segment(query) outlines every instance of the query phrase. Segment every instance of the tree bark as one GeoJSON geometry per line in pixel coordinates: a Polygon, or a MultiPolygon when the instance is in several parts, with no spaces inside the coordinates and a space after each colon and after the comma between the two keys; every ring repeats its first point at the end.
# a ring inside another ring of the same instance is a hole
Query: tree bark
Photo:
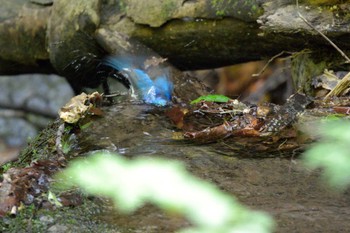
{"type": "MultiPolygon", "coordinates": [[[[171,0],[167,1],[155,0],[125,0],[121,1],[105,0],[84,0],[79,1],[59,0],[37,0],[33,1],[23,0],[0,0],[1,7],[0,12],[0,74],[36,72],[56,72],[65,74],[65,68],[73,62],[79,63],[79,57],[97,58],[106,54],[97,38],[101,29],[124,35],[123,39],[130,37],[138,40],[155,51],[181,69],[195,69],[210,68],[270,57],[284,51],[296,52],[307,48],[339,59],[338,53],[317,33],[298,16],[298,11],[315,27],[324,33],[346,53],[350,53],[349,32],[350,34],[349,0],[342,4],[315,6],[312,1],[303,1],[298,10],[294,0],[269,1],[265,0],[212,0],[171,0]]],[[[341,58],[340,63],[345,60],[341,58]]]]}

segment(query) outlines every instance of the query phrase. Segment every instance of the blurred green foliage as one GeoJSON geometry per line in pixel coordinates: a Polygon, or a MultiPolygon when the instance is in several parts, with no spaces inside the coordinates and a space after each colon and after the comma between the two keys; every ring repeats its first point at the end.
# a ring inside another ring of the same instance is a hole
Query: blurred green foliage
{"type": "Polygon", "coordinates": [[[325,123],[320,123],[320,128],[315,132],[321,136],[321,140],[304,153],[303,161],[306,166],[312,169],[320,168],[323,169],[323,178],[333,187],[339,189],[343,189],[350,185],[350,122],[343,120],[330,120],[325,123]]]}
{"type": "Polygon", "coordinates": [[[62,179],[66,189],[71,187],[77,185],[90,194],[97,195],[103,195],[112,199],[120,211],[127,213],[134,211],[146,203],[150,203],[155,205],[166,211],[179,213],[186,217],[192,224],[192,228],[184,229],[179,232],[184,233],[190,233],[194,232],[199,233],[221,233],[232,232],[249,233],[253,232],[262,233],[272,232],[274,227],[274,223],[271,217],[264,213],[250,210],[237,202],[235,198],[221,191],[212,184],[201,180],[188,173],[182,164],[174,161],[168,161],[158,158],[150,158],[142,157],[131,160],[126,159],[119,155],[107,153],[98,153],[86,159],[82,159],[72,162],[68,168],[58,175],[57,179],[62,179]]]}

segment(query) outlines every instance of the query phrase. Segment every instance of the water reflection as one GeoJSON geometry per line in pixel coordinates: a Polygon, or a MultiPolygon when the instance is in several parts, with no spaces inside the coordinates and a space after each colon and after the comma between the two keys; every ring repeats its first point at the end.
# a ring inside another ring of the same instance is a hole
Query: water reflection
{"type": "MultiPolygon", "coordinates": [[[[159,157],[183,162],[191,173],[218,186],[224,191],[234,195],[241,202],[253,208],[267,211],[275,215],[276,220],[279,224],[277,232],[287,232],[297,226],[297,231],[302,232],[310,227],[311,220],[304,217],[310,215],[309,210],[317,208],[318,212],[313,212],[313,217],[321,227],[334,226],[329,222],[336,222],[339,229],[345,229],[350,212],[342,210],[348,209],[349,198],[347,194],[336,195],[319,184],[319,173],[315,172],[311,173],[303,168],[298,162],[296,155],[300,152],[300,148],[281,152],[277,144],[264,144],[265,138],[253,138],[235,137],[211,144],[195,144],[187,141],[173,140],[173,133],[177,130],[164,115],[164,108],[142,104],[124,102],[105,109],[105,116],[94,120],[91,126],[83,131],[78,135],[79,149],[77,153],[84,156],[89,152],[100,150],[110,150],[126,157],[146,156],[151,157],[159,157]]],[[[96,225],[102,226],[107,229],[116,229],[120,232],[173,232],[189,225],[183,218],[165,213],[153,206],[147,205],[130,215],[125,216],[116,211],[110,201],[97,198],[89,202],[95,211],[93,215],[95,222],[89,223],[91,229],[96,229],[96,225]]],[[[116,232],[110,230],[104,232],[116,232]]]]}

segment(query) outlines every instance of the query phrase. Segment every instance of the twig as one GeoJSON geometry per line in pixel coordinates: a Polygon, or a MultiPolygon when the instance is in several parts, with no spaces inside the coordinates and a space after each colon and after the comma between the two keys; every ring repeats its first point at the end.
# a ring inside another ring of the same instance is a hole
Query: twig
{"type": "Polygon", "coordinates": [[[350,72],[346,74],[337,84],[325,97],[324,99],[327,99],[331,97],[338,96],[342,95],[345,90],[348,89],[350,82],[350,72]]]}
{"type": "Polygon", "coordinates": [[[127,92],[114,92],[116,93],[111,93],[107,95],[103,94],[103,97],[107,98],[111,98],[119,96],[127,95],[127,92]]]}
{"type": "Polygon", "coordinates": [[[252,74],[252,77],[257,77],[261,75],[274,60],[279,57],[283,55],[284,54],[293,54],[292,52],[284,51],[281,52],[275,55],[271,58],[268,61],[265,65],[258,73],[252,74]]]}
{"type": "Polygon", "coordinates": [[[299,4],[298,0],[296,0],[297,12],[298,16],[310,27],[316,31],[318,33],[334,47],[346,60],[346,63],[350,63],[350,59],[337,45],[333,42],[323,33],[315,27],[309,22],[308,23],[307,19],[302,16],[302,15],[299,11],[299,4]]]}

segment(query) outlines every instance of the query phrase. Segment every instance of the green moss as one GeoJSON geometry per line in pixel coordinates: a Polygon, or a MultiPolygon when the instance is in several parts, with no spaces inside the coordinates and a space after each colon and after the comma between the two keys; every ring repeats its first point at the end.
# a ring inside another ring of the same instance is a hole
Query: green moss
{"type": "Polygon", "coordinates": [[[49,159],[56,150],[55,145],[55,140],[58,126],[62,122],[56,121],[51,124],[32,140],[30,141],[28,146],[19,154],[19,159],[13,162],[11,166],[20,167],[24,167],[29,165],[33,161],[45,159],[49,159]]]}
{"type": "MultiPolygon", "coordinates": [[[[0,167],[0,174],[2,174],[12,167],[19,167],[21,168],[29,166],[33,161],[50,159],[54,159],[58,156],[56,152],[55,141],[58,127],[61,123],[60,121],[56,121],[52,123],[33,139],[29,143],[27,147],[21,151],[18,159],[14,161],[5,164],[0,167]]],[[[69,139],[69,134],[67,140],[62,143],[67,143],[70,148],[72,143],[69,139]]]]}
{"type": "Polygon", "coordinates": [[[4,217],[0,223],[0,231],[3,232],[44,232],[44,228],[38,219],[33,219],[33,217],[36,213],[36,209],[34,205],[33,204],[29,206],[27,206],[22,210],[19,213],[15,218],[4,217]]]}
{"type": "Polygon", "coordinates": [[[293,55],[292,58],[292,77],[295,89],[299,92],[301,92],[309,95],[313,95],[312,78],[322,73],[326,67],[326,62],[322,61],[318,62],[313,58],[311,51],[305,50],[300,52],[293,55]]]}
{"type": "Polygon", "coordinates": [[[255,20],[260,16],[263,14],[263,9],[256,0],[240,0],[236,1],[230,0],[211,0],[211,7],[214,9],[217,16],[231,16],[236,17],[245,21],[250,21],[255,20]]]}
{"type": "Polygon", "coordinates": [[[303,51],[296,53],[292,56],[292,70],[291,68],[293,82],[296,90],[309,95],[313,95],[314,88],[312,85],[312,78],[322,74],[325,69],[344,69],[338,65],[344,63],[344,59],[340,55],[336,53],[331,53],[328,51],[307,50],[303,50],[303,51]]]}
{"type": "Polygon", "coordinates": [[[177,3],[174,1],[165,1],[163,9],[164,9],[162,13],[160,14],[165,18],[171,16],[173,13],[177,8],[177,3]]]}
{"type": "Polygon", "coordinates": [[[54,225],[63,226],[66,228],[67,232],[114,232],[115,226],[112,227],[110,224],[103,222],[99,219],[101,216],[100,214],[106,211],[106,207],[101,207],[101,200],[92,200],[87,198],[83,198],[84,203],[73,208],[69,207],[58,208],[54,210],[39,209],[34,205],[26,206],[17,213],[16,218],[5,217],[0,223],[0,232],[18,233],[19,232],[48,232],[48,229],[54,225]],[[43,221],[42,218],[50,219],[50,221],[43,221]]]}
{"type": "Polygon", "coordinates": [[[328,5],[328,6],[336,4],[340,4],[350,2],[349,0],[304,0],[299,2],[304,2],[304,3],[312,5],[321,6],[328,5]]]}
{"type": "Polygon", "coordinates": [[[119,2],[118,0],[118,11],[125,13],[126,13],[127,9],[127,6],[124,0],[120,0],[119,2]]]}

